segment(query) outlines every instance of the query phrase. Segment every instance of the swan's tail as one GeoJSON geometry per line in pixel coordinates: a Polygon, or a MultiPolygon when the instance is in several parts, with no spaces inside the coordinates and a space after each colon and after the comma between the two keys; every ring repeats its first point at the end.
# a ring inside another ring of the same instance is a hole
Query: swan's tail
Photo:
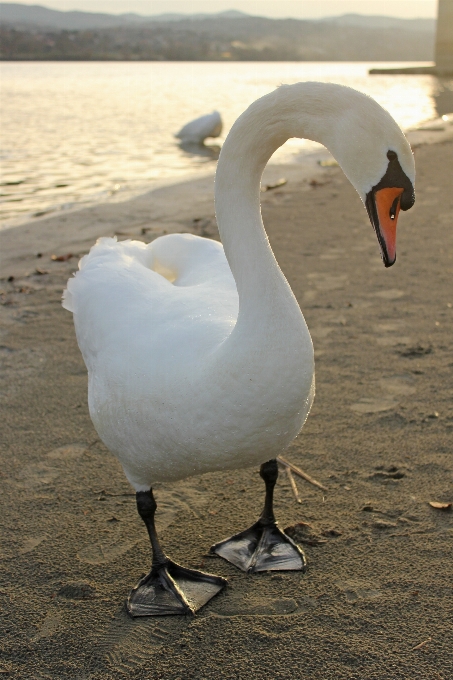
{"type": "MultiPolygon", "coordinates": [[[[118,242],[115,235],[113,238],[109,237],[102,237],[98,239],[93,247],[88,254],[84,255],[80,260],[78,264],[78,269],[81,270],[87,262],[90,257],[95,257],[103,254],[103,249],[98,247],[104,245],[109,249],[118,242]]],[[[73,295],[74,291],[75,281],[74,277],[76,276],[77,272],[75,272],[73,277],[68,280],[66,289],[63,291],[62,298],[62,304],[63,308],[72,313],[74,313],[74,299],[73,295]]]]}
{"type": "Polygon", "coordinates": [[[73,313],[73,302],[72,295],[70,289],[70,285],[72,282],[72,280],[68,280],[67,288],[63,291],[62,300],[62,304],[63,308],[72,313],[73,313]]]}

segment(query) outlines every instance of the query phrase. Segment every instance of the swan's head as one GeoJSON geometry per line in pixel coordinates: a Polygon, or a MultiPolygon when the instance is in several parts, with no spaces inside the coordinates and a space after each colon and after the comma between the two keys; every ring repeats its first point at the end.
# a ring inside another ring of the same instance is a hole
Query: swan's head
{"type": "Polygon", "coordinates": [[[232,128],[222,148],[216,175],[216,202],[218,210],[231,211],[231,185],[237,182],[238,195],[243,199],[246,192],[255,190],[255,175],[261,174],[272,153],[290,137],[306,138],[319,142],[328,148],[362,198],[378,238],[385,266],[390,267],[396,260],[396,226],[400,210],[407,210],[413,205],[415,198],[414,190],[415,170],[412,151],[403,133],[389,113],[370,97],[351,88],[331,83],[303,82],[290,85],[283,85],[273,92],[255,101],[238,119],[232,128]]]}
{"type": "Polygon", "coordinates": [[[396,227],[400,209],[404,211],[409,209],[413,206],[415,199],[415,193],[413,184],[401,166],[397,152],[390,148],[387,153],[388,165],[385,174],[381,177],[380,181],[369,190],[366,195],[365,203],[371,223],[375,230],[381,249],[382,258],[386,267],[393,265],[396,259],[396,227]]]}
{"type": "Polygon", "coordinates": [[[320,84],[324,98],[324,115],[320,116],[319,126],[324,128],[321,141],[328,147],[359,194],[366,207],[369,217],[378,239],[385,267],[393,265],[396,259],[396,227],[400,210],[406,211],[413,206],[415,199],[414,185],[415,179],[415,169],[413,155],[409,144],[401,130],[389,113],[370,97],[353,89],[337,85],[327,84],[320,84]],[[326,122],[329,128],[326,134],[326,122]]]}

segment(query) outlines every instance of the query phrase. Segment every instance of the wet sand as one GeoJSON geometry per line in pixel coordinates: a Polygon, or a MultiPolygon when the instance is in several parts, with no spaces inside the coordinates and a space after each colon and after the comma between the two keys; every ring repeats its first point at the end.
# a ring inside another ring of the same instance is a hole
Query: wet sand
{"type": "Polygon", "coordinates": [[[85,680],[281,679],[322,680],[446,680],[453,675],[452,511],[431,508],[429,502],[452,503],[453,381],[453,142],[417,147],[417,205],[400,217],[397,264],[386,271],[380,260],[377,243],[361,201],[337,167],[304,175],[278,170],[290,179],[286,185],[263,194],[263,217],[274,252],[298,299],[312,333],[316,354],[317,396],[305,428],[287,452],[287,457],[327,487],[326,493],[298,479],[302,504],[296,504],[286,475],[281,474],[276,491],[276,510],[281,528],[304,522],[311,526],[296,533],[308,557],[308,573],[243,574],[224,561],[208,556],[209,545],[253,523],[260,511],[264,492],[257,470],[217,473],[156,487],[161,538],[168,553],[179,562],[227,577],[230,585],[193,618],[129,619],[123,606],[129,590],[149,567],[149,547],[145,529],[136,513],[134,496],[119,465],[99,440],[88,415],[86,371],[75,341],[72,316],[60,307],[61,292],[78,259],[52,260],[50,255],[82,255],[97,235],[111,234],[148,240],[165,231],[186,231],[216,237],[211,181],[178,189],[173,211],[168,208],[171,192],[130,201],[57,216],[1,234],[2,264],[0,327],[2,430],[0,481],[2,489],[0,568],[1,634],[1,677],[85,680]]]}

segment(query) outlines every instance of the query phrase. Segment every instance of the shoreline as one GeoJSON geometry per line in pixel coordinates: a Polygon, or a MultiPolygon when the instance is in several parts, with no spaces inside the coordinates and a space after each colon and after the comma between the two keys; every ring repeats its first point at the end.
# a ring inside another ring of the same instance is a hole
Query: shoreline
{"type": "MultiPolygon", "coordinates": [[[[33,271],[38,253],[43,257],[53,254],[60,255],[71,252],[74,256],[86,253],[99,237],[117,235],[120,239],[135,238],[148,241],[165,233],[183,232],[200,233],[200,229],[206,231],[206,221],[210,221],[209,231],[216,233],[214,208],[214,172],[201,178],[166,185],[123,201],[98,203],[88,207],[53,214],[0,231],[0,277],[21,276],[33,271]]],[[[326,150],[306,155],[303,163],[268,165],[263,173],[262,186],[274,184],[283,178],[291,185],[308,180],[316,181],[327,171],[317,161],[332,158],[326,150]]],[[[262,201],[266,202],[266,192],[262,193],[262,201]]]]}
{"type": "MultiPolygon", "coordinates": [[[[0,279],[32,273],[39,253],[44,257],[50,254],[80,256],[90,248],[99,237],[115,235],[149,241],[162,234],[183,231],[198,233],[205,231],[204,235],[216,234],[214,207],[214,171],[200,178],[168,183],[124,201],[109,201],[67,211],[56,212],[0,231],[0,279]],[[202,226],[208,221],[209,225],[202,226]]],[[[299,162],[290,164],[269,164],[264,171],[262,185],[273,184],[283,177],[291,186],[312,180],[317,183],[329,171],[329,167],[322,167],[319,162],[333,160],[327,149],[321,149],[303,156],[299,162]]],[[[453,115],[425,122],[415,129],[406,132],[406,136],[414,149],[421,145],[439,143],[453,139],[453,115]]],[[[266,193],[262,193],[262,202],[266,202],[266,193]]]]}
{"type": "MultiPolygon", "coordinates": [[[[436,106],[441,113],[450,108],[448,93],[432,78],[398,78],[397,91],[393,86],[394,78],[373,78],[368,75],[369,67],[380,63],[358,62],[306,62],[302,64],[275,62],[237,69],[232,64],[222,67],[222,79],[215,78],[216,66],[206,62],[196,67],[200,91],[196,111],[191,109],[190,98],[182,97],[179,107],[169,109],[170,115],[165,114],[168,93],[157,98],[150,128],[148,93],[159,87],[159,82],[173,83],[174,92],[184,92],[180,71],[167,62],[152,68],[112,64],[97,67],[51,64],[21,68],[19,64],[5,70],[4,126],[11,147],[5,159],[1,230],[99,204],[122,202],[160,186],[180,183],[191,178],[200,178],[214,169],[213,152],[238,116],[250,104],[248,84],[252,87],[254,96],[259,97],[281,83],[309,80],[335,81],[366,93],[378,100],[406,130],[436,116],[436,106]],[[212,141],[212,153],[193,156],[179,147],[173,136],[182,122],[208,110],[216,102],[222,109],[225,131],[221,138],[212,141]],[[127,134],[119,122],[128,119],[129,101],[134,101],[134,124],[127,134]],[[31,137],[29,148],[25,148],[20,130],[29,120],[31,137]],[[105,79],[111,83],[110,104],[100,93],[105,79]],[[222,85],[226,77],[231,85],[230,97],[223,101],[222,85]],[[45,115],[46,124],[40,132],[37,108],[45,115]],[[73,111],[66,125],[61,126],[68,104],[73,111]],[[86,115],[90,122],[90,134],[82,132],[86,115]],[[16,99],[20,90],[25,98],[22,107],[16,99]],[[66,96],[61,86],[64,82],[69,89],[66,96]],[[97,100],[96,113],[89,108],[97,100]],[[135,88],[127,90],[132,81],[135,88]]],[[[303,153],[313,149],[313,144],[292,140],[274,155],[275,162],[292,164],[303,153]]]]}

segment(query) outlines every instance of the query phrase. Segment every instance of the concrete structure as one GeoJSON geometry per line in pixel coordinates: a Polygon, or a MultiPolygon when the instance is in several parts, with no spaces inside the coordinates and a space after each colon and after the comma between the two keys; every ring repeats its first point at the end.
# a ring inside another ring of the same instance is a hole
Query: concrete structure
{"type": "Polygon", "coordinates": [[[453,0],[439,0],[438,7],[438,14],[435,58],[436,66],[436,74],[440,76],[447,75],[453,75],[453,0]]]}
{"type": "Polygon", "coordinates": [[[436,75],[442,77],[448,77],[453,76],[453,0],[438,0],[438,10],[436,40],[435,55],[435,66],[408,67],[389,69],[382,68],[378,69],[370,69],[369,74],[425,74],[436,75]]]}

